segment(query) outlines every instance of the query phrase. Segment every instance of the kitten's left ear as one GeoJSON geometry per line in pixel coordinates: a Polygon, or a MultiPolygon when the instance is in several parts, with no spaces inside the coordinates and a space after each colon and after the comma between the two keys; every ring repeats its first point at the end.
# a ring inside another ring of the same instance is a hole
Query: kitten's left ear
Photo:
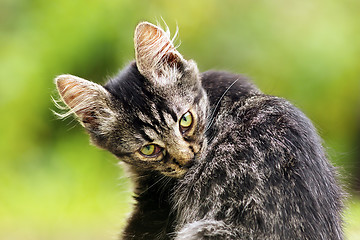
{"type": "Polygon", "coordinates": [[[150,23],[146,22],[141,22],[136,28],[134,38],[136,60],[137,66],[141,74],[149,79],[153,79],[158,77],[173,69],[180,70],[186,62],[181,55],[176,49],[173,44],[170,38],[169,33],[158,27],[150,23]]]}

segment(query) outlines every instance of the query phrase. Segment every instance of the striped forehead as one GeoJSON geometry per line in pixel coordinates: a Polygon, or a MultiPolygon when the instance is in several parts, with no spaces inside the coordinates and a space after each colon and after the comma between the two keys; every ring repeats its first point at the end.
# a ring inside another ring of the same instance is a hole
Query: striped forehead
{"type": "Polygon", "coordinates": [[[156,103],[152,103],[148,105],[147,111],[138,111],[134,114],[135,118],[133,122],[136,126],[135,126],[139,131],[142,137],[147,141],[151,142],[157,139],[162,137],[162,135],[172,128],[172,127],[178,120],[176,113],[170,108],[164,108],[164,106],[160,106],[155,104],[156,103]]]}
{"type": "Polygon", "coordinates": [[[160,127],[163,125],[170,125],[177,121],[178,119],[177,114],[169,107],[164,107],[164,103],[159,104],[155,104],[153,102],[149,104],[147,109],[142,111],[141,110],[136,112],[137,117],[142,121],[144,126],[148,125],[150,124],[155,126],[156,127],[160,127]]]}
{"type": "Polygon", "coordinates": [[[131,64],[114,78],[109,81],[104,87],[111,93],[119,107],[120,116],[128,123],[129,127],[139,131],[140,135],[148,141],[151,141],[165,133],[170,129],[194,102],[199,94],[199,88],[194,86],[186,86],[185,82],[170,84],[166,86],[156,86],[141,75],[138,70],[135,64],[131,64]]]}

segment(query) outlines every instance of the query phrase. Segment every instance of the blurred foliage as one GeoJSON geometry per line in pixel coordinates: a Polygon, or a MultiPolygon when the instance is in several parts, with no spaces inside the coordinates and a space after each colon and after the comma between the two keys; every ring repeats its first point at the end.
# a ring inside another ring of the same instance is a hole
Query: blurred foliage
{"type": "MultiPolygon", "coordinates": [[[[63,73],[69,73],[102,83],[130,61],[134,57],[132,40],[134,28],[139,21],[145,20],[153,22],[165,20],[173,32],[178,24],[182,44],[179,49],[185,57],[195,59],[202,71],[209,69],[222,69],[247,74],[266,93],[285,97],[299,107],[311,118],[323,137],[331,159],[340,169],[347,186],[356,188],[359,184],[360,166],[359,162],[360,122],[360,31],[360,2],[356,0],[280,0],[276,1],[224,0],[145,1],[117,0],[64,0],[60,1],[30,0],[0,0],[0,109],[2,113],[0,120],[0,239],[34,239],[38,240],[59,239],[114,239],[130,209],[131,197],[129,182],[110,154],[89,145],[86,133],[72,120],[58,121],[51,112],[54,107],[50,96],[56,96],[52,78],[63,73]]],[[[352,198],[346,216],[348,221],[347,236],[351,239],[360,239],[360,201],[352,198]]]]}

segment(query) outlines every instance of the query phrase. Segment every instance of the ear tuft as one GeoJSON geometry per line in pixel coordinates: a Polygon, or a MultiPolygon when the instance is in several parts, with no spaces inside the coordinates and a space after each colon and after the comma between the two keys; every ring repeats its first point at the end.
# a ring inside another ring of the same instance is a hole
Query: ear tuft
{"type": "Polygon", "coordinates": [[[69,106],[72,110],[73,109],[85,98],[87,92],[89,92],[88,85],[91,85],[86,80],[70,75],[59,75],[55,80],[56,85],[59,92],[65,104],[69,106]]]}
{"type": "Polygon", "coordinates": [[[134,40],[136,51],[136,56],[141,57],[145,56],[150,53],[147,51],[151,51],[157,55],[164,55],[169,52],[176,49],[171,41],[169,34],[159,27],[147,22],[142,22],[136,27],[134,40]]]}
{"type": "Polygon", "coordinates": [[[97,84],[81,78],[71,75],[60,75],[55,79],[55,83],[62,100],[69,108],[71,113],[75,113],[79,119],[82,124],[86,127],[90,127],[94,128],[97,123],[98,125],[98,119],[107,115],[111,111],[108,105],[109,99],[109,93],[101,86],[97,84]]]}
{"type": "Polygon", "coordinates": [[[135,32],[134,38],[136,61],[139,71],[146,77],[151,78],[156,77],[160,75],[169,68],[179,68],[185,60],[183,59],[181,55],[176,49],[173,44],[168,31],[165,31],[159,27],[147,22],[142,22],[136,27],[135,32]]]}

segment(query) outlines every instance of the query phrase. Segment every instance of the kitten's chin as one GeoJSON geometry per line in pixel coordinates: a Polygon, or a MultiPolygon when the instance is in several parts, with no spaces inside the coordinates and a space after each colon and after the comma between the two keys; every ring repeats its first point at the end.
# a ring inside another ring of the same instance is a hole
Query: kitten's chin
{"type": "Polygon", "coordinates": [[[188,171],[188,169],[179,169],[179,170],[168,172],[160,172],[164,175],[168,177],[176,178],[179,179],[184,177],[184,176],[188,171]]]}

